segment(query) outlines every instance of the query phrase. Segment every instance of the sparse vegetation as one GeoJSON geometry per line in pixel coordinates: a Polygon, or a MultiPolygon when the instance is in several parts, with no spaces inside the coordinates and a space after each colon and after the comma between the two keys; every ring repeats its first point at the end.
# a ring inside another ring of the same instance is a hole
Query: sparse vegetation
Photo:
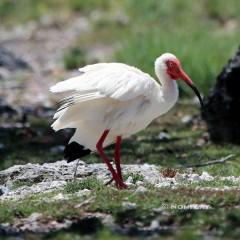
{"type": "Polygon", "coordinates": [[[67,200],[57,200],[50,202],[48,201],[61,191],[57,191],[49,193],[39,194],[18,201],[12,200],[3,202],[0,207],[0,222],[12,222],[16,216],[26,217],[35,212],[39,212],[43,213],[43,219],[55,218],[59,221],[68,218],[79,218],[83,215],[85,211],[90,212],[97,212],[110,213],[114,215],[116,221],[122,225],[132,222],[139,221],[145,225],[149,225],[153,219],[158,218],[159,223],[163,226],[167,224],[170,229],[169,235],[173,234],[173,228],[180,225],[183,227],[178,230],[176,234],[183,231],[184,227],[192,226],[192,228],[187,228],[190,232],[197,227],[203,233],[206,231],[215,231],[219,234],[234,236],[238,233],[230,230],[234,221],[236,225],[240,218],[240,212],[236,209],[225,212],[223,208],[230,208],[239,204],[239,191],[231,190],[224,194],[221,192],[209,190],[199,190],[194,187],[181,187],[177,189],[161,188],[162,189],[150,188],[148,193],[144,195],[134,193],[129,190],[119,191],[114,188],[106,187],[99,187],[99,184],[92,188],[95,200],[84,206],[79,209],[75,207],[86,199],[86,197],[81,197],[73,194],[71,198],[67,200]],[[196,204],[207,204],[215,208],[208,211],[207,215],[204,211],[194,211],[187,208],[188,204],[196,204]],[[131,210],[131,214],[126,210],[123,209],[122,204],[125,200],[136,204],[136,209],[131,210]],[[160,214],[161,210],[169,213],[167,214],[160,214]],[[210,226],[215,226],[214,229],[205,229],[210,226]],[[206,217],[211,213],[211,218],[206,217]]]}
{"type": "Polygon", "coordinates": [[[87,177],[83,179],[82,180],[70,182],[65,186],[64,191],[67,193],[74,193],[80,190],[86,189],[90,189],[89,190],[102,188],[103,184],[104,183],[99,182],[96,178],[92,177],[87,177]]]}
{"type": "Polygon", "coordinates": [[[144,176],[138,173],[132,173],[130,174],[125,176],[125,179],[128,179],[128,177],[132,177],[132,180],[134,181],[132,181],[134,184],[138,181],[143,181],[144,180],[144,176]]]}
{"type": "Polygon", "coordinates": [[[33,182],[29,181],[24,180],[26,181],[18,181],[20,180],[16,181],[13,183],[12,189],[16,189],[20,187],[27,186],[32,186],[33,184],[33,182]]]}
{"type": "MultiPolygon", "coordinates": [[[[86,213],[95,213],[112,214],[119,226],[129,227],[137,223],[142,227],[150,225],[152,220],[157,220],[161,226],[168,226],[168,231],[160,233],[169,239],[201,239],[203,235],[218,238],[236,238],[240,235],[239,184],[228,180],[221,180],[221,176],[240,176],[240,146],[227,144],[217,145],[205,139],[206,127],[200,119],[199,108],[184,99],[170,112],[153,122],[147,129],[123,141],[122,163],[149,163],[163,166],[166,170],[161,173],[166,177],[170,177],[180,172],[187,172],[186,165],[218,159],[234,153],[235,157],[223,164],[193,168],[193,172],[200,173],[204,171],[218,177],[214,180],[188,184],[172,189],[167,187],[157,188],[151,185],[145,186],[149,192],[145,194],[136,194],[134,188],[118,191],[112,187],[105,187],[103,183],[92,177],[67,183],[61,190],[33,195],[20,200],[0,201],[0,224],[6,222],[12,223],[17,219],[28,217],[31,213],[39,212],[43,214],[43,221],[50,219],[61,221],[65,219],[79,219],[86,213]],[[88,197],[76,195],[82,189],[90,189],[93,200],[77,209],[88,197]],[[190,204],[206,204],[213,208],[212,210],[199,210],[183,209],[190,204]],[[136,208],[129,213],[123,206],[123,202],[136,203],[136,208]],[[168,141],[159,140],[159,132],[167,130],[170,136],[168,141]],[[49,201],[59,193],[68,195],[69,199],[49,201]],[[188,123],[183,123],[182,118],[188,114],[193,119],[188,123]],[[215,191],[214,188],[227,188],[227,191],[215,191]]],[[[179,0],[144,1],[134,0],[111,1],[99,0],[80,1],[74,0],[67,1],[63,0],[0,0],[0,20],[7,28],[33,20],[38,21],[44,16],[62,16],[67,19],[77,15],[84,16],[89,20],[92,30],[80,35],[73,45],[66,52],[62,60],[66,70],[72,70],[89,63],[88,54],[94,45],[112,46],[115,50],[112,61],[121,61],[138,67],[154,76],[153,60],[163,52],[173,52],[180,58],[186,71],[205,95],[208,92],[221,68],[239,45],[240,7],[239,0],[230,0],[226,2],[219,0],[203,1],[179,0]]],[[[51,117],[31,117],[27,119],[30,125],[25,127],[1,128],[0,143],[5,143],[0,150],[0,169],[4,169],[14,164],[41,163],[63,159],[62,150],[53,148],[63,146],[71,134],[65,132],[55,133],[50,129],[51,117]]],[[[49,234],[45,239],[87,239],[91,237],[79,236],[79,232],[64,232],[49,234]]],[[[104,229],[92,235],[93,239],[129,239],[117,235],[109,230],[104,229]]],[[[143,180],[143,175],[133,173],[123,177],[127,179],[130,175],[135,183],[143,180]]],[[[16,181],[12,187],[16,189],[23,186],[31,186],[31,182],[16,181]]],[[[85,158],[88,163],[100,162],[96,153],[85,158]]],[[[181,93],[186,97],[191,95],[182,84],[181,93]]],[[[114,148],[110,147],[106,150],[108,155],[113,155],[114,148]]],[[[22,121],[13,118],[13,123],[22,121]]],[[[1,123],[7,120],[1,116],[1,123]]]]}
{"type": "Polygon", "coordinates": [[[78,69],[81,65],[82,66],[86,65],[86,53],[82,50],[76,47],[74,47],[67,52],[64,57],[64,62],[65,68],[70,70],[74,69],[78,69]]]}

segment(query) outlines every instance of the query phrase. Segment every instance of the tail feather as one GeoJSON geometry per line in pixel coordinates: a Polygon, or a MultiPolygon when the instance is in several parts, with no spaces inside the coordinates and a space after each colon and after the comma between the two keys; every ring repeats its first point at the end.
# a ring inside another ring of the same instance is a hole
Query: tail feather
{"type": "Polygon", "coordinates": [[[91,152],[91,150],[87,149],[83,146],[74,141],[75,142],[72,142],[65,147],[64,154],[64,158],[68,161],[66,162],[70,162],[85,156],[89,155],[91,152]]]}

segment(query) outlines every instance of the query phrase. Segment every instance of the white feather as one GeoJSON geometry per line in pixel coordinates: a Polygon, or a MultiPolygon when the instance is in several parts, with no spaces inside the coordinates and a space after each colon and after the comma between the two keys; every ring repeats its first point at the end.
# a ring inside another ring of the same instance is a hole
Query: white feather
{"type": "Polygon", "coordinates": [[[89,65],[79,69],[81,73],[79,76],[60,82],[53,86],[50,90],[55,93],[60,92],[65,92],[69,94],[58,111],[54,116],[55,122],[51,125],[55,131],[64,128],[76,128],[77,130],[70,141],[76,141],[80,144],[94,151],[96,148],[96,144],[101,135],[106,129],[111,129],[105,144],[106,145],[112,143],[116,136],[120,135],[124,138],[146,127],[153,119],[167,111],[176,101],[178,96],[178,91],[175,81],[170,81],[167,86],[172,93],[171,100],[169,96],[164,96],[162,87],[149,75],[136,68],[120,63],[100,63],[98,64],[89,65]]]}
{"type": "Polygon", "coordinates": [[[87,91],[95,91],[107,97],[111,97],[120,101],[130,100],[140,95],[146,96],[149,92],[155,85],[155,80],[145,73],[133,67],[124,64],[118,63],[104,63],[100,64],[89,65],[85,67],[80,69],[80,71],[87,71],[77,77],[72,78],[58,83],[49,89],[51,90],[49,91],[56,92],[79,91],[79,93],[87,91]]]}

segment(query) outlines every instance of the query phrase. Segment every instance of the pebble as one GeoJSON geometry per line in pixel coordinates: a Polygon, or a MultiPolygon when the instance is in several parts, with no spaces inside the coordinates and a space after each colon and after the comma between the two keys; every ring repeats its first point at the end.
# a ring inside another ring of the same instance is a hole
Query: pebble
{"type": "Polygon", "coordinates": [[[125,183],[128,185],[133,185],[133,180],[132,176],[129,176],[126,181],[125,183]]]}
{"type": "Polygon", "coordinates": [[[129,210],[136,209],[137,206],[136,203],[128,202],[122,202],[122,206],[124,209],[129,210]]]}
{"type": "Polygon", "coordinates": [[[137,181],[136,184],[137,186],[141,186],[145,184],[144,183],[143,181],[137,181]]]}
{"type": "Polygon", "coordinates": [[[191,115],[184,115],[186,116],[182,117],[181,121],[183,124],[187,124],[191,123],[193,118],[192,117],[191,115]]]}
{"type": "Polygon", "coordinates": [[[77,192],[77,196],[80,196],[78,197],[83,196],[88,196],[91,192],[92,191],[88,189],[84,189],[82,190],[81,190],[77,192]]]}
{"type": "Polygon", "coordinates": [[[54,200],[64,200],[67,198],[61,193],[60,193],[56,195],[51,199],[54,200]]]}
{"type": "Polygon", "coordinates": [[[203,171],[200,177],[201,180],[210,181],[214,180],[214,177],[209,174],[208,173],[204,171],[204,173],[203,171]]]}
{"type": "Polygon", "coordinates": [[[149,190],[147,188],[143,186],[139,186],[135,191],[135,193],[142,193],[140,194],[145,193],[149,190]]]}
{"type": "Polygon", "coordinates": [[[159,133],[158,138],[160,140],[170,140],[171,138],[171,136],[166,132],[163,131],[159,133]]]}
{"type": "Polygon", "coordinates": [[[193,174],[189,175],[189,176],[188,180],[191,181],[200,181],[201,179],[199,175],[197,174],[193,174]]]}
{"type": "Polygon", "coordinates": [[[159,222],[159,221],[155,219],[151,222],[150,227],[150,229],[153,230],[158,229],[160,227],[159,222]]]}
{"type": "Polygon", "coordinates": [[[9,189],[8,188],[4,186],[0,186],[0,196],[5,194],[9,192],[9,189]]]}

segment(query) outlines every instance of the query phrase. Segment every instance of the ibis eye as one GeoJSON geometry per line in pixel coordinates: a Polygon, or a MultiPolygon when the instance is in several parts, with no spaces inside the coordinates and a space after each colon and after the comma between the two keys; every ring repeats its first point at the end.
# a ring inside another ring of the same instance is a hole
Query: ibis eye
{"type": "Polygon", "coordinates": [[[169,68],[173,68],[174,66],[173,62],[169,61],[168,60],[167,65],[169,68]]]}

